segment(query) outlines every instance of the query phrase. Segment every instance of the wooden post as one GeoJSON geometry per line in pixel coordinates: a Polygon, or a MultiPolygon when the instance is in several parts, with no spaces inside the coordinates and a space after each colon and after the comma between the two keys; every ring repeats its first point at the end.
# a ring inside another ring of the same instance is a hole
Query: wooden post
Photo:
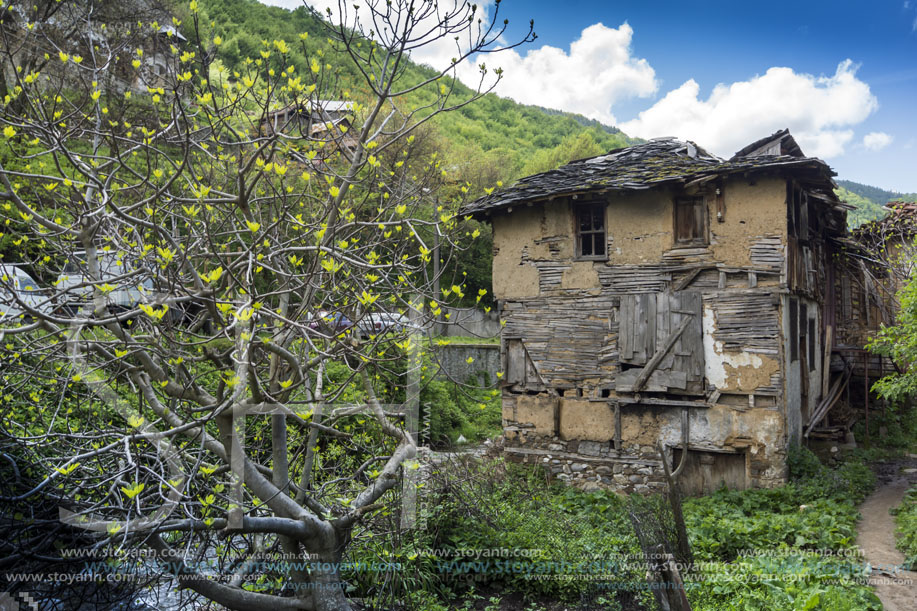
{"type": "Polygon", "coordinates": [[[622,452],[622,428],[620,402],[615,401],[614,406],[615,430],[615,437],[614,441],[616,454],[620,456],[622,452]]]}
{"type": "MultiPolygon", "coordinates": [[[[679,554],[683,557],[679,559],[685,562],[692,562],[693,558],[688,537],[682,509],[680,488],[677,483],[676,477],[671,471],[668,464],[664,448],[661,441],[657,440],[657,451],[660,456],[667,485],[667,495],[673,514],[678,539],[677,543],[679,554]]],[[[681,462],[679,469],[687,462],[688,443],[683,443],[681,462]]]]}
{"type": "Polygon", "coordinates": [[[662,573],[667,588],[669,605],[672,611],[691,611],[691,607],[686,595],[684,584],[679,571],[675,560],[671,554],[667,554],[662,567],[662,573]]]}
{"type": "Polygon", "coordinates": [[[864,379],[865,401],[865,417],[866,439],[866,447],[870,448],[869,411],[869,373],[868,354],[864,349],[864,379]]]}
{"type": "Polygon", "coordinates": [[[824,398],[828,393],[830,382],[830,377],[831,356],[833,344],[833,325],[827,325],[825,332],[825,343],[824,358],[822,376],[822,397],[824,398]]]}

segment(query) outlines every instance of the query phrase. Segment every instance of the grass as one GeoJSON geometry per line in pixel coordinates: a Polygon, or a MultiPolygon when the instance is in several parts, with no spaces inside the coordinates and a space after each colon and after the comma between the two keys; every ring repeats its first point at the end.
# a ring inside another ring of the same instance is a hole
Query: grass
{"type": "Polygon", "coordinates": [[[896,532],[896,545],[905,555],[905,565],[908,570],[917,570],[917,485],[912,485],[907,492],[901,504],[893,510],[897,527],[896,532]]]}

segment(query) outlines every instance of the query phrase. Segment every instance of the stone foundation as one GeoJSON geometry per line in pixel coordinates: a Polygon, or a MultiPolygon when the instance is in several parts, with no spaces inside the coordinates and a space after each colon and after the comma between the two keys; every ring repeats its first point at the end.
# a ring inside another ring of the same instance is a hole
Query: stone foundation
{"type": "Polygon", "coordinates": [[[647,493],[664,490],[666,485],[661,461],[657,452],[650,446],[640,448],[640,453],[625,454],[617,452],[613,447],[613,442],[604,442],[548,438],[517,432],[506,436],[504,452],[507,459],[524,463],[541,465],[555,479],[586,489],[607,488],[622,492],[647,493]]]}

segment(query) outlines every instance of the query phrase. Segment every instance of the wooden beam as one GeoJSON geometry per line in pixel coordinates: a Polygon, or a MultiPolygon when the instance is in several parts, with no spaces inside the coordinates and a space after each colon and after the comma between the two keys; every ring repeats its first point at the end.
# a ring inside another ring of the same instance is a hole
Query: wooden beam
{"type": "Polygon", "coordinates": [[[686,288],[690,283],[694,281],[699,274],[705,269],[709,269],[715,266],[699,266],[694,269],[675,284],[672,289],[674,292],[678,292],[686,288]]]}

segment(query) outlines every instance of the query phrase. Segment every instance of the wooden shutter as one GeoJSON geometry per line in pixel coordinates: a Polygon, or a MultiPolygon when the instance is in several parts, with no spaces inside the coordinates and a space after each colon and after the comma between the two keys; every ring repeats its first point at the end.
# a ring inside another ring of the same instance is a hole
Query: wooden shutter
{"type": "Polygon", "coordinates": [[[675,242],[681,244],[706,244],[706,225],[707,215],[704,197],[693,197],[691,198],[676,198],[675,203],[675,242]]]}
{"type": "Polygon", "coordinates": [[[683,291],[681,292],[622,296],[619,324],[619,358],[622,368],[616,379],[616,389],[620,392],[673,392],[681,394],[704,394],[704,358],[702,320],[702,298],[699,292],[683,291]]]}
{"type": "Polygon", "coordinates": [[[505,342],[504,367],[504,386],[514,387],[518,390],[542,390],[544,383],[529,355],[522,340],[518,338],[507,338],[505,342]]]}

